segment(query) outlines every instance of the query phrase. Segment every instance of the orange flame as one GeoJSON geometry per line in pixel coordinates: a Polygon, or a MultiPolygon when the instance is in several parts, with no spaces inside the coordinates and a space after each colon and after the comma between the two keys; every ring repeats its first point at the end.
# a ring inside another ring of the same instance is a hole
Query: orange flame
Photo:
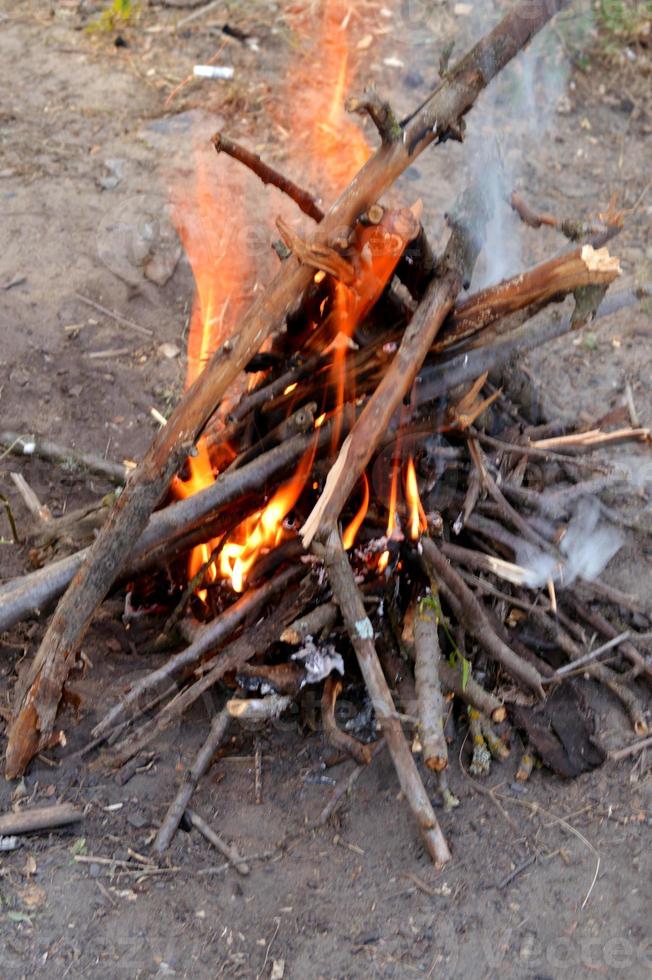
{"type": "Polygon", "coordinates": [[[363,474],[363,500],[358,511],[343,533],[343,545],[346,551],[353,547],[359,530],[366,516],[368,509],[370,497],[369,483],[366,474],[363,474]]]}
{"type": "MultiPolygon", "coordinates": [[[[392,473],[390,489],[388,521],[386,531],[386,537],[390,539],[398,527],[397,502],[398,498],[398,482],[400,467],[400,459],[397,455],[392,462],[392,473]]],[[[390,556],[390,552],[386,550],[381,553],[378,563],[378,571],[382,573],[386,568],[388,564],[390,556]]]]}
{"type": "MultiPolygon", "coordinates": [[[[293,108],[288,128],[297,144],[303,146],[309,172],[297,175],[334,196],[368,160],[371,151],[358,124],[344,109],[344,98],[359,86],[358,71],[363,59],[362,31],[369,29],[348,0],[324,0],[321,29],[315,32],[311,6],[298,5],[289,13],[306,51],[299,64],[293,64],[284,104],[293,108]]],[[[232,166],[221,156],[216,159],[211,149],[197,156],[195,187],[189,201],[188,194],[173,193],[174,220],[192,267],[196,290],[189,331],[186,387],[195,382],[215,350],[233,329],[245,301],[244,287],[255,270],[246,258],[247,250],[234,243],[236,231],[248,228],[241,215],[234,212],[234,202],[244,196],[245,178],[237,165],[233,169],[233,180],[227,185],[223,179],[224,169],[232,166]]],[[[303,459],[294,477],[278,490],[264,508],[242,523],[223,545],[219,560],[219,571],[230,579],[235,590],[241,591],[259,553],[278,544],[284,537],[283,521],[300,496],[312,464],[312,455],[303,459]]],[[[376,229],[360,229],[359,235],[369,237],[370,245],[364,252],[369,268],[365,265],[355,290],[336,284],[336,332],[349,339],[362,317],[381,292],[396,262],[375,262],[373,241],[376,229]]],[[[171,489],[178,498],[191,495],[214,481],[216,467],[222,468],[231,448],[222,446],[220,458],[200,440],[197,455],[187,460],[188,479],[175,478],[171,489]]],[[[338,409],[344,401],[346,356],[349,345],[334,346],[332,380],[338,409]]],[[[189,559],[188,574],[194,576],[218,542],[209,542],[194,549],[189,559]]],[[[353,541],[368,507],[369,489],[365,478],[363,506],[344,535],[353,541]]],[[[205,578],[214,582],[216,570],[212,565],[205,578]]],[[[324,414],[315,423],[315,429],[327,418],[324,414]]],[[[339,439],[339,422],[335,422],[335,438],[339,439]]]]}
{"type": "Polygon", "coordinates": [[[418,540],[420,534],[427,530],[427,519],[419,495],[416,474],[413,457],[410,456],[407,465],[405,479],[405,493],[409,514],[409,534],[412,540],[418,540]]]}
{"type": "MultiPolygon", "coordinates": [[[[215,156],[197,151],[194,185],[190,196],[178,186],[172,190],[173,218],[191,266],[195,283],[195,293],[189,329],[186,389],[194,383],[217,348],[231,332],[245,300],[243,292],[251,270],[244,259],[245,250],[236,247],[233,240],[236,229],[234,222],[224,222],[224,215],[232,215],[234,194],[223,182],[215,179],[215,156]]],[[[197,455],[187,459],[188,478],[175,477],[170,487],[177,500],[185,498],[212,484],[215,478],[206,443],[201,439],[197,445],[197,455]]],[[[196,547],[189,553],[188,576],[194,578],[219,542],[218,538],[196,547]]],[[[205,580],[214,582],[217,574],[213,563],[206,571],[205,580]]],[[[203,601],[206,597],[206,590],[199,590],[197,594],[203,601]]],[[[240,181],[237,189],[242,193],[244,189],[240,181]]]]}
{"type": "Polygon", "coordinates": [[[221,575],[229,580],[235,592],[243,592],[246,578],[259,556],[280,544],[285,535],[283,522],[300,497],[310,472],[314,458],[316,443],[314,443],[303,456],[293,477],[276,491],[265,508],[255,513],[241,523],[221,549],[219,562],[221,575]]]}
{"type": "Polygon", "coordinates": [[[291,96],[285,101],[293,107],[289,125],[297,145],[307,146],[306,160],[308,169],[302,178],[326,188],[328,194],[335,195],[367,161],[371,152],[363,133],[344,106],[345,99],[357,82],[357,45],[362,20],[350,16],[351,8],[349,0],[325,0],[320,28],[317,32],[310,11],[301,10],[289,19],[303,42],[305,53],[299,65],[293,65],[288,80],[291,96]]]}

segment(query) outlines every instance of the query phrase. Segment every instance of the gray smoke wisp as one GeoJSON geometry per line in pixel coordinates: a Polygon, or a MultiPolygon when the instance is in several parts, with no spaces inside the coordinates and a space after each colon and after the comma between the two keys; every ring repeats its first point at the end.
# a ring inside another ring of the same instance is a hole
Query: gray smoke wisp
{"type": "Polygon", "coordinates": [[[625,541],[622,535],[613,525],[600,521],[601,510],[598,498],[587,498],[578,503],[559,546],[561,561],[541,551],[527,542],[523,542],[516,555],[517,563],[529,571],[527,585],[533,588],[541,587],[550,579],[561,586],[568,586],[578,578],[590,581],[597,578],[620,549],[625,541]]]}
{"type": "MultiPolygon", "coordinates": [[[[473,280],[473,289],[479,289],[516,274],[527,266],[522,225],[507,203],[513,190],[527,183],[532,173],[531,164],[540,153],[544,140],[552,138],[552,124],[560,98],[565,92],[568,76],[568,62],[557,35],[550,30],[540,34],[488,88],[478,101],[468,139],[471,178],[488,196],[494,214],[487,228],[485,247],[473,280]]],[[[495,23],[498,11],[492,0],[480,0],[474,7],[474,33],[480,36],[495,23]]]]}

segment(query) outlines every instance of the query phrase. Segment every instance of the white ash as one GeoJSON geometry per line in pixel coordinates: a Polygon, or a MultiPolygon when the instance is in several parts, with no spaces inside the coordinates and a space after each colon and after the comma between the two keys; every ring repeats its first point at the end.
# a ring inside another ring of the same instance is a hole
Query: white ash
{"type": "Polygon", "coordinates": [[[551,578],[562,586],[571,584],[579,577],[589,581],[597,578],[624,543],[623,535],[612,525],[605,523],[600,524],[600,502],[594,498],[580,501],[577,506],[559,546],[562,557],[561,561],[524,541],[517,551],[516,561],[530,572],[527,583],[532,588],[541,587],[551,578]]]}
{"type": "Polygon", "coordinates": [[[344,665],[342,657],[330,643],[324,643],[318,646],[314,641],[313,637],[309,635],[305,640],[300,650],[293,654],[291,659],[300,662],[306,671],[306,675],[300,686],[318,683],[330,675],[332,671],[337,671],[340,675],[344,676],[344,665]]]}

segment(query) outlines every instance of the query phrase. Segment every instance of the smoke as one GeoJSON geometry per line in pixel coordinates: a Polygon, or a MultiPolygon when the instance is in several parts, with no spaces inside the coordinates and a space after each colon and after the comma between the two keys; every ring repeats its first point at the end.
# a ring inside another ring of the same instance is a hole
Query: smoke
{"type": "Polygon", "coordinates": [[[563,586],[568,586],[578,578],[590,581],[598,577],[624,543],[624,538],[616,528],[606,523],[600,523],[601,508],[597,498],[587,498],[578,503],[560,545],[561,561],[526,542],[517,550],[516,559],[519,565],[527,569],[529,573],[527,584],[533,588],[541,587],[551,578],[563,586]]]}
{"type": "MultiPolygon", "coordinates": [[[[522,225],[508,204],[513,189],[527,184],[536,170],[533,166],[545,142],[553,138],[552,125],[561,96],[565,93],[569,72],[568,59],[557,34],[547,28],[497,77],[479,98],[469,130],[468,144],[471,177],[486,193],[493,212],[486,234],[486,243],[473,280],[473,289],[478,289],[520,272],[527,265],[522,225]]],[[[481,0],[473,6],[473,26],[476,37],[482,35],[494,24],[500,12],[493,0],[481,0]]]]}

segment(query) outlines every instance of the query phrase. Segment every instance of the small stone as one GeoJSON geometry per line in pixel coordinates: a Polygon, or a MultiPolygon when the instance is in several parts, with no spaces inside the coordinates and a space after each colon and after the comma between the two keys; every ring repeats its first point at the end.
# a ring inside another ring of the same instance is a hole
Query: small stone
{"type": "Polygon", "coordinates": [[[149,820],[142,811],[136,811],[127,815],[127,822],[136,829],[141,829],[149,825],[149,820]]]}
{"type": "Polygon", "coordinates": [[[176,345],[172,343],[165,342],[158,346],[158,352],[164,357],[168,359],[173,359],[179,356],[180,352],[180,348],[176,345]]]}

